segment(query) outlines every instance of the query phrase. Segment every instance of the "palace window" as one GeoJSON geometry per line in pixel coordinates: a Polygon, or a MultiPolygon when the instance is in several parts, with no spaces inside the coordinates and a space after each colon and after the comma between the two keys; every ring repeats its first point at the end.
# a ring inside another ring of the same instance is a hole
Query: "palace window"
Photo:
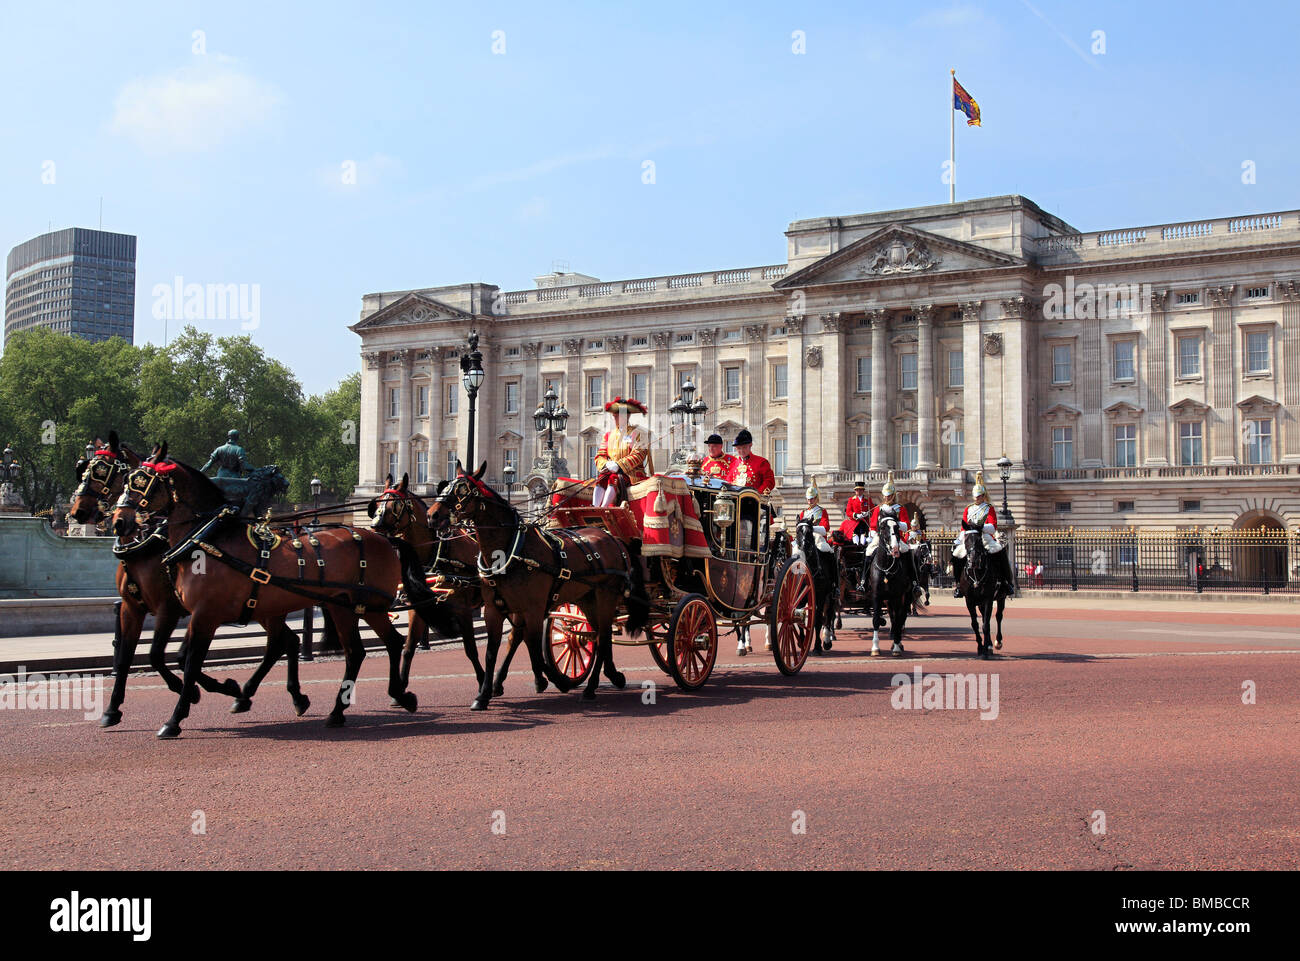
{"type": "Polygon", "coordinates": [[[399,480],[398,473],[398,456],[396,452],[389,452],[387,456],[387,474],[394,478],[395,482],[399,480]]]}
{"type": "Polygon", "coordinates": [[[400,388],[389,388],[389,418],[398,418],[400,409],[400,388]]]}
{"type": "Polygon", "coordinates": [[[1115,467],[1136,467],[1137,452],[1136,424],[1124,424],[1114,426],[1115,467]]]}
{"type": "Polygon", "coordinates": [[[741,371],[739,367],[726,367],[724,371],[724,380],[725,384],[724,401],[729,402],[739,402],[741,398],[741,371]]]}
{"type": "Polygon", "coordinates": [[[1183,512],[1200,512],[1201,508],[1201,502],[1198,498],[1197,500],[1183,500],[1180,504],[1180,510],[1183,512]]]}
{"type": "Polygon", "coordinates": [[[428,450],[417,450],[415,453],[415,473],[414,482],[418,485],[428,485],[428,450]]]}
{"type": "Polygon", "coordinates": [[[856,360],[856,392],[861,393],[867,393],[871,392],[872,386],[872,369],[870,356],[859,356],[856,360]]]}
{"type": "Polygon", "coordinates": [[[553,390],[558,398],[562,399],[562,379],[558,377],[543,377],[542,392],[543,398],[548,391],[553,390]]]}
{"type": "Polygon", "coordinates": [[[1193,378],[1201,375],[1201,338],[1197,336],[1183,336],[1178,338],[1178,377],[1183,378],[1193,378]]]}
{"type": "Polygon", "coordinates": [[[1052,432],[1052,465],[1054,469],[1067,469],[1073,467],[1073,427],[1053,427],[1052,432]]]}
{"type": "Polygon", "coordinates": [[[724,331],[722,335],[722,340],[725,342],[729,342],[740,341],[742,334],[741,330],[738,328],[724,331]]]}
{"type": "Polygon", "coordinates": [[[695,339],[694,332],[689,331],[687,332],[680,332],[676,335],[675,340],[676,343],[681,344],[693,343],[695,339]]]}
{"type": "Polygon", "coordinates": [[[948,350],[948,387],[953,388],[960,388],[964,386],[964,361],[962,349],[948,350]]]}
{"type": "Polygon", "coordinates": [[[916,431],[900,433],[900,470],[916,470],[918,457],[918,435],[916,431]]]}
{"type": "Polygon", "coordinates": [[[1131,500],[1121,500],[1116,503],[1116,513],[1125,513],[1135,511],[1135,501],[1131,500]]]}
{"type": "Polygon", "coordinates": [[[773,472],[778,478],[786,473],[788,454],[788,439],[784,437],[773,437],[772,442],[772,461],[773,472]]]}
{"type": "Polygon", "coordinates": [[[1245,459],[1247,464],[1268,464],[1273,463],[1273,423],[1271,419],[1251,419],[1246,422],[1245,439],[1245,459]]]}
{"type": "Polygon", "coordinates": [[[1270,288],[1266,286],[1247,288],[1245,294],[1246,299],[1253,299],[1268,298],[1270,288]]]}
{"type": "Polygon", "coordinates": [[[949,435],[949,442],[945,445],[946,467],[951,470],[960,469],[964,459],[964,428],[952,429],[949,435]]]}
{"type": "Polygon", "coordinates": [[[504,400],[505,404],[504,411],[507,414],[515,414],[519,413],[520,386],[518,381],[510,381],[505,383],[504,388],[504,400]]]}
{"type": "Polygon", "coordinates": [[[505,350],[505,357],[516,357],[520,356],[520,349],[517,345],[513,347],[507,347],[505,350]]]}
{"type": "Polygon", "coordinates": [[[418,417],[427,417],[429,413],[429,389],[428,385],[420,385],[417,390],[418,417]]]}
{"type": "Polygon", "coordinates": [[[639,347],[643,348],[648,346],[648,337],[644,336],[635,336],[631,338],[631,345],[634,349],[639,347]]]}
{"type": "Polygon", "coordinates": [[[593,339],[587,341],[586,350],[591,351],[598,351],[604,349],[604,343],[603,339],[593,339]]]}
{"type": "Polygon", "coordinates": [[[1195,466],[1203,463],[1202,422],[1183,422],[1179,424],[1180,458],[1180,464],[1186,466],[1195,466]]]}
{"type": "Polygon", "coordinates": [[[1253,331],[1246,334],[1246,374],[1267,374],[1270,369],[1270,336],[1268,332],[1260,331],[1253,331]]]}
{"type": "Polygon", "coordinates": [[[587,385],[587,405],[588,409],[598,409],[603,405],[604,389],[603,376],[597,375],[593,375],[588,378],[587,385]]]}
{"type": "Polygon", "coordinates": [[[1072,345],[1057,345],[1052,348],[1052,384],[1068,384],[1072,382],[1072,345]]]}
{"type": "Polygon", "coordinates": [[[1186,292],[1176,294],[1176,304],[1182,305],[1199,304],[1199,292],[1186,292]]]}
{"type": "Polygon", "coordinates": [[[900,354],[900,390],[917,390],[917,355],[913,353],[900,354]]]}
{"type": "Polygon", "coordinates": [[[585,447],[585,461],[587,469],[586,477],[591,478],[596,477],[597,471],[595,461],[598,449],[598,444],[587,444],[585,447]]]}
{"type": "Polygon", "coordinates": [[[1136,546],[1132,545],[1119,545],[1117,549],[1117,560],[1120,565],[1136,565],[1138,558],[1138,551],[1136,546]]]}
{"type": "Polygon", "coordinates": [[[458,413],[459,384],[453,382],[445,385],[445,410],[448,415],[454,415],[458,413]]]}
{"type": "Polygon", "coordinates": [[[694,368],[681,368],[676,371],[676,387],[678,394],[682,391],[684,384],[689,381],[696,386],[697,390],[700,386],[700,382],[696,376],[694,368]]]}
{"type": "Polygon", "coordinates": [[[1125,381],[1135,379],[1134,357],[1134,342],[1130,340],[1120,340],[1112,343],[1112,379],[1116,381],[1125,381]]]}
{"type": "Polygon", "coordinates": [[[445,471],[445,479],[450,480],[454,479],[456,475],[456,467],[457,455],[455,449],[450,449],[446,451],[444,467],[445,471]]]}
{"type": "Polygon", "coordinates": [[[1068,501],[1061,502],[1054,502],[1054,508],[1056,514],[1072,513],[1072,503],[1068,501]]]}
{"type": "Polygon", "coordinates": [[[869,435],[861,433],[856,435],[856,470],[860,472],[868,470],[869,462],[869,435]]]}
{"type": "Polygon", "coordinates": [[[772,395],[773,399],[785,399],[788,395],[788,368],[786,363],[778,363],[772,365],[772,395]]]}
{"type": "Polygon", "coordinates": [[[506,474],[506,468],[513,468],[515,482],[521,480],[518,473],[519,461],[517,448],[503,448],[503,481],[506,474]]]}
{"type": "Polygon", "coordinates": [[[559,353],[560,348],[558,344],[547,344],[544,348],[544,354],[555,354],[559,353]]]}
{"type": "Polygon", "coordinates": [[[648,392],[648,373],[642,372],[635,372],[630,375],[631,393],[632,397],[646,403],[649,401],[648,392]]]}

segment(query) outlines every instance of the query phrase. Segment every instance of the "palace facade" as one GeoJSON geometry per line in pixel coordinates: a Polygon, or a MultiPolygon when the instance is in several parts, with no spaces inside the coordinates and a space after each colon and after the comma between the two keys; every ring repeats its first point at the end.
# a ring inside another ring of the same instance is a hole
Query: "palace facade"
{"type": "Polygon", "coordinates": [[[855,479],[865,478],[874,495],[890,469],[905,497],[925,510],[929,525],[954,526],[978,469],[983,469],[996,505],[1003,501],[997,461],[1012,461],[1006,495],[1018,522],[1039,527],[1186,526],[1300,526],[1300,211],[1081,233],[1022,196],[1004,196],[952,204],[796,221],[786,231],[783,263],[614,281],[558,271],[538,278],[533,289],[507,291],[480,283],[366,294],[357,325],[363,359],[360,494],[376,491],[386,472],[410,473],[419,490],[431,491],[465,449],[468,410],[458,362],[470,328],[479,330],[486,377],[478,397],[475,450],[491,484],[501,485],[507,463],[527,482],[544,448],[531,418],[550,385],[571,414],[566,430],[552,439],[574,475],[587,476],[607,421],[603,405],[617,394],[648,403],[657,470],[693,439],[667,413],[688,378],[709,406],[695,443],[715,428],[729,440],[746,426],[776,471],[786,503],[802,503],[803,486],[815,480],[827,505],[843,506],[855,479]]]}

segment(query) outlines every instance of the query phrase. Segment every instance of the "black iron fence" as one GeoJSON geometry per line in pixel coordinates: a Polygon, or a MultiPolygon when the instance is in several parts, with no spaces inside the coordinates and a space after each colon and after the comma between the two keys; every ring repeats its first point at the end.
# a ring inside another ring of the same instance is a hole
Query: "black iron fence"
{"type": "MultiPolygon", "coordinates": [[[[1014,531],[1007,539],[1012,551],[1013,566],[1020,589],[1165,591],[1257,593],[1300,593],[1300,531],[1264,527],[1252,529],[1183,528],[1162,530],[1133,528],[1104,530],[1027,528],[1014,531]]],[[[955,531],[934,530],[928,532],[938,571],[948,574],[955,531]]],[[[951,585],[950,575],[942,583],[951,585]]]]}

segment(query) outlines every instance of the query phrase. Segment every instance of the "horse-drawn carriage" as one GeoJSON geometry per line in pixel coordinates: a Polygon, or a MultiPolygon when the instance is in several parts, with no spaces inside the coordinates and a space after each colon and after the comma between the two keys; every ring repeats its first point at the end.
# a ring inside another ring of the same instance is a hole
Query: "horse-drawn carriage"
{"type": "MultiPolygon", "coordinates": [[[[720,621],[739,633],[756,621],[767,624],[769,645],[779,670],[789,676],[800,671],[814,643],[813,580],[806,561],[791,555],[789,537],[776,520],[778,511],[767,496],[702,476],[656,475],[631,487],[626,504],[599,508],[590,504],[590,487],[577,480],[562,479],[552,495],[547,526],[550,530],[602,528],[628,545],[637,540],[650,612],[646,632],[636,639],[623,632],[614,643],[648,645],[655,662],[683,690],[697,690],[706,683],[716,662],[720,621]]],[[[547,665],[578,685],[589,675],[595,659],[596,630],[576,605],[564,604],[549,612],[543,649],[547,665]]]]}

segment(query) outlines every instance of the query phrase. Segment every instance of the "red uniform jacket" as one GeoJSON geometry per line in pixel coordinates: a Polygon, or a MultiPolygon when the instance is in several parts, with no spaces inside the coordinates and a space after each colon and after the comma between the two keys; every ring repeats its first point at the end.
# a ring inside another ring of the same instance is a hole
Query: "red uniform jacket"
{"type": "Polygon", "coordinates": [[[768,461],[760,456],[751,454],[747,462],[737,457],[733,461],[727,473],[723,476],[723,480],[736,486],[754,488],[760,493],[766,493],[772,490],[776,485],[775,475],[768,461]]]}
{"type": "Polygon", "coordinates": [[[965,529],[982,529],[984,524],[991,524],[996,530],[997,526],[997,520],[995,511],[991,504],[983,505],[977,505],[971,504],[964,510],[962,521],[962,527],[965,529]],[[976,525],[970,520],[971,509],[977,506],[983,506],[987,507],[988,512],[982,524],[976,525]]]}
{"type": "MultiPolygon", "coordinates": [[[[877,506],[872,510],[869,527],[872,532],[877,531],[878,521],[881,507],[877,506]]],[[[908,523],[910,526],[910,517],[905,507],[898,504],[898,520],[903,523],[908,523]]]]}
{"type": "Polygon", "coordinates": [[[725,452],[716,458],[710,456],[705,458],[701,467],[701,471],[704,476],[713,478],[724,479],[731,467],[732,463],[736,460],[735,456],[725,452]]]}
{"type": "Polygon", "coordinates": [[[845,537],[851,539],[857,532],[859,521],[856,515],[860,513],[868,515],[860,523],[867,524],[874,509],[874,503],[869,496],[864,499],[855,495],[850,497],[846,506],[846,518],[840,526],[840,530],[845,537]]]}

